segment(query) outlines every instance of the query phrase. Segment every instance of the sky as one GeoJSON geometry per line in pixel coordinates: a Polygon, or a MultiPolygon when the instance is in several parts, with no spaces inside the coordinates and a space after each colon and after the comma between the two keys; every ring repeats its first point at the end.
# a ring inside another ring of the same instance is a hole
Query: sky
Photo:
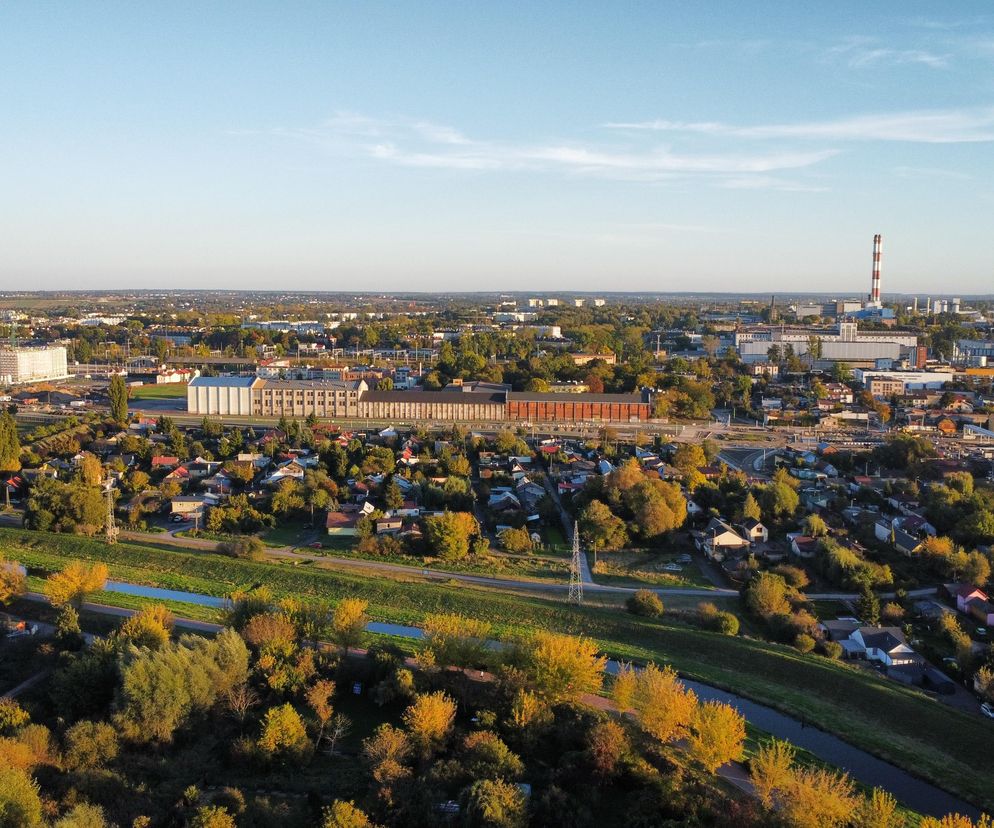
{"type": "Polygon", "coordinates": [[[883,293],[994,294],[994,6],[989,2],[581,2],[189,2],[0,0],[0,289],[230,288],[370,291],[816,291],[849,296],[868,292],[873,234],[883,233],[883,293]]]}

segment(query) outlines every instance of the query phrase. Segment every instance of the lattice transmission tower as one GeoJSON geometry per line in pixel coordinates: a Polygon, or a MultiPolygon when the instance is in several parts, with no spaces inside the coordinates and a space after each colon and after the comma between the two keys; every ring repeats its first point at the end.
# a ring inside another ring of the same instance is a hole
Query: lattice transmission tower
{"type": "Polygon", "coordinates": [[[106,542],[109,544],[115,544],[117,540],[119,532],[115,519],[114,508],[113,489],[109,484],[106,490],[106,496],[107,510],[105,524],[105,530],[106,542]]]}
{"type": "Polygon", "coordinates": [[[570,566],[570,577],[568,597],[568,603],[580,605],[583,603],[583,581],[581,573],[581,557],[580,541],[578,523],[574,523],[572,556],[570,566]]]}

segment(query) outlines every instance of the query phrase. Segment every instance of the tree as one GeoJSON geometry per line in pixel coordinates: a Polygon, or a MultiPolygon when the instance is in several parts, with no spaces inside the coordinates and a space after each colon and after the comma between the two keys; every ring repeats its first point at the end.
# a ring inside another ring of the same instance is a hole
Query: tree
{"type": "Polygon", "coordinates": [[[388,509],[394,510],[399,509],[403,506],[404,501],[404,497],[399,485],[392,477],[384,490],[384,503],[388,509]]]}
{"type": "Polygon", "coordinates": [[[840,828],[848,824],[857,806],[857,801],[851,780],[846,776],[821,768],[796,768],[790,772],[786,788],[774,790],[774,808],[784,817],[787,824],[801,828],[840,828]]]}
{"type": "Polygon", "coordinates": [[[478,526],[472,514],[468,512],[447,512],[426,518],[424,522],[425,534],[430,547],[441,559],[448,561],[461,560],[469,554],[470,546],[469,539],[478,533],[478,526]]]}
{"type": "Polygon", "coordinates": [[[146,647],[150,649],[160,649],[168,643],[175,619],[164,605],[147,605],[123,622],[115,632],[115,638],[121,641],[130,643],[137,647],[146,647]]]}
{"type": "Polygon", "coordinates": [[[861,594],[857,602],[857,611],[861,619],[866,623],[870,625],[875,625],[879,623],[881,611],[880,600],[872,590],[869,585],[864,584],[861,594]]]}
{"type": "Polygon", "coordinates": [[[121,425],[125,424],[128,419],[128,390],[122,375],[118,374],[113,374],[110,379],[108,389],[108,393],[110,409],[110,415],[115,422],[121,425]]]}
{"type": "Polygon", "coordinates": [[[58,607],[71,606],[78,611],[88,594],[104,588],[107,578],[107,565],[100,563],[88,565],[78,561],[72,561],[60,572],[55,573],[46,580],[45,590],[52,605],[58,607]]]}
{"type": "Polygon", "coordinates": [[[471,778],[478,779],[482,778],[512,780],[519,778],[524,770],[524,765],[519,756],[512,752],[496,733],[488,731],[476,731],[466,736],[461,747],[461,765],[471,778]]]}
{"type": "Polygon", "coordinates": [[[755,757],[750,760],[750,778],[761,802],[768,808],[772,805],[774,792],[782,789],[787,785],[796,755],[793,746],[785,740],[771,739],[760,745],[755,757]]]}
{"type": "Polygon", "coordinates": [[[331,699],[335,691],[335,682],[328,680],[322,679],[315,682],[305,693],[305,698],[314,715],[319,727],[318,733],[315,739],[315,748],[319,748],[325,729],[333,714],[331,699]]]}
{"type": "Polygon", "coordinates": [[[285,516],[304,508],[305,503],[302,484],[290,477],[281,481],[279,486],[273,496],[271,503],[271,508],[274,514],[285,516]]]}
{"type": "Polygon", "coordinates": [[[8,410],[4,410],[0,416],[0,472],[18,472],[21,468],[20,460],[21,450],[16,422],[8,410]]]}
{"type": "Polygon", "coordinates": [[[86,803],[78,803],[69,812],[54,823],[54,828],[108,828],[108,824],[103,810],[100,806],[86,803]]]}
{"type": "Polygon", "coordinates": [[[373,824],[365,813],[355,806],[353,801],[336,800],[326,808],[323,814],[322,828],[374,828],[373,824]]]}
{"type": "Polygon", "coordinates": [[[642,670],[634,673],[631,702],[638,722],[644,732],[661,744],[683,737],[691,723],[697,704],[696,695],[682,684],[673,669],[668,666],[661,669],[651,662],[642,670]]]}
{"type": "Polygon", "coordinates": [[[740,760],[744,754],[744,743],[746,735],[745,719],[736,709],[725,703],[714,701],[709,701],[697,706],[690,724],[690,733],[688,737],[688,746],[691,756],[703,766],[706,771],[713,774],[719,767],[727,762],[740,760]]]}
{"type": "Polygon", "coordinates": [[[777,615],[785,615],[790,613],[792,608],[789,598],[790,590],[785,581],[781,576],[768,572],[759,572],[751,578],[745,591],[745,600],[747,608],[756,615],[763,618],[767,618],[777,615]]]}
{"type": "Polygon", "coordinates": [[[489,622],[453,614],[431,614],[426,617],[423,625],[424,639],[423,652],[430,652],[431,656],[430,661],[442,666],[476,667],[485,661],[487,644],[491,629],[489,622]]]}
{"type": "Polygon", "coordinates": [[[825,537],[828,533],[828,527],[824,520],[817,514],[809,514],[804,521],[804,530],[807,535],[813,537],[825,537]]]}
{"type": "Polygon", "coordinates": [[[2,551],[0,551],[0,605],[4,605],[23,594],[26,590],[26,577],[24,573],[16,562],[8,561],[4,559],[2,551]]]}
{"type": "Polygon", "coordinates": [[[906,822],[903,816],[897,812],[897,801],[891,794],[879,788],[874,788],[870,795],[862,798],[858,807],[854,824],[855,828],[903,828],[906,822]]]}
{"type": "Polygon", "coordinates": [[[533,545],[530,533],[527,528],[516,528],[510,527],[503,530],[499,535],[499,539],[504,549],[509,552],[517,554],[522,554],[532,551],[533,545]]]}
{"type": "Polygon", "coordinates": [[[20,705],[16,700],[5,697],[0,697],[0,736],[8,736],[13,735],[19,730],[30,722],[30,716],[20,705]]]}
{"type": "Polygon", "coordinates": [[[99,721],[81,720],[69,728],[64,735],[64,761],[69,770],[95,770],[103,768],[117,757],[119,750],[117,731],[108,723],[99,721]]]}
{"type": "Polygon", "coordinates": [[[256,745],[261,753],[270,760],[285,764],[301,764],[310,755],[312,746],[308,738],[303,721],[292,705],[287,703],[268,709],[263,719],[262,731],[256,745]]]}
{"type": "Polygon", "coordinates": [[[216,805],[209,805],[199,807],[190,821],[190,828],[236,828],[237,823],[232,815],[224,807],[216,805]]]}
{"type": "Polygon", "coordinates": [[[369,621],[366,611],[369,603],[363,599],[347,598],[339,602],[332,613],[331,624],[331,639],[340,646],[346,654],[351,649],[360,645],[363,639],[366,627],[369,621]]]}
{"type": "Polygon", "coordinates": [[[586,740],[587,744],[586,753],[595,772],[601,778],[609,778],[613,776],[626,755],[630,752],[630,747],[625,729],[617,721],[607,720],[594,725],[587,734],[586,740]]]}
{"type": "Polygon", "coordinates": [[[579,516],[580,527],[590,547],[595,550],[616,550],[622,548],[627,541],[627,531],[624,521],[615,515],[607,505],[601,501],[596,499],[591,501],[581,512],[579,516]]]}
{"type": "Polygon", "coordinates": [[[527,824],[527,812],[525,796],[519,786],[500,780],[483,779],[475,782],[467,788],[462,797],[463,823],[468,828],[524,828],[527,824]]]}
{"type": "Polygon", "coordinates": [[[626,599],[626,607],[629,612],[633,614],[648,617],[657,617],[662,615],[664,611],[664,606],[662,601],[656,593],[648,589],[640,589],[626,599]]]}
{"type": "Polygon", "coordinates": [[[758,521],[761,520],[761,512],[759,504],[752,492],[748,492],[742,507],[742,516],[744,520],[750,518],[758,521]]]}
{"type": "Polygon", "coordinates": [[[527,670],[537,693],[552,702],[574,700],[586,693],[595,693],[601,688],[606,657],[599,656],[596,643],[590,639],[549,632],[539,632],[533,638],[527,657],[527,670]]]}
{"type": "Polygon", "coordinates": [[[402,720],[414,745],[424,759],[428,759],[443,746],[451,733],[454,723],[457,703],[441,691],[428,694],[420,694],[415,697],[414,702],[402,713],[402,720]]]}
{"type": "Polygon", "coordinates": [[[681,473],[685,479],[693,477],[701,467],[707,465],[707,458],[703,448],[699,444],[691,443],[681,443],[673,454],[673,464],[681,473]]]}
{"type": "Polygon", "coordinates": [[[37,784],[25,771],[13,767],[0,765],[0,824],[5,828],[33,828],[42,824],[42,805],[37,784]]]}

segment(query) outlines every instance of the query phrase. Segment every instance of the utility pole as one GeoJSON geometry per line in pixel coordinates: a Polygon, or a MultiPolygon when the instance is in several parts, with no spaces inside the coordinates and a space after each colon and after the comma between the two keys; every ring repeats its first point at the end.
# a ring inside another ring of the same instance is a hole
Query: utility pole
{"type": "Polygon", "coordinates": [[[581,575],[580,546],[578,523],[574,522],[573,547],[570,568],[570,577],[568,597],[568,603],[578,605],[582,605],[583,601],[583,587],[581,575]]]}

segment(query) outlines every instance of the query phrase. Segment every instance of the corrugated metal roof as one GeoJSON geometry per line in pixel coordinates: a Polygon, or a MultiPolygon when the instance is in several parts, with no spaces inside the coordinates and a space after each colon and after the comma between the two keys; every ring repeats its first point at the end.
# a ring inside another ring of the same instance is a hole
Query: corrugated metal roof
{"type": "Polygon", "coordinates": [[[249,388],[258,378],[254,376],[230,376],[212,377],[200,376],[192,380],[189,384],[190,387],[228,387],[249,388]]]}

